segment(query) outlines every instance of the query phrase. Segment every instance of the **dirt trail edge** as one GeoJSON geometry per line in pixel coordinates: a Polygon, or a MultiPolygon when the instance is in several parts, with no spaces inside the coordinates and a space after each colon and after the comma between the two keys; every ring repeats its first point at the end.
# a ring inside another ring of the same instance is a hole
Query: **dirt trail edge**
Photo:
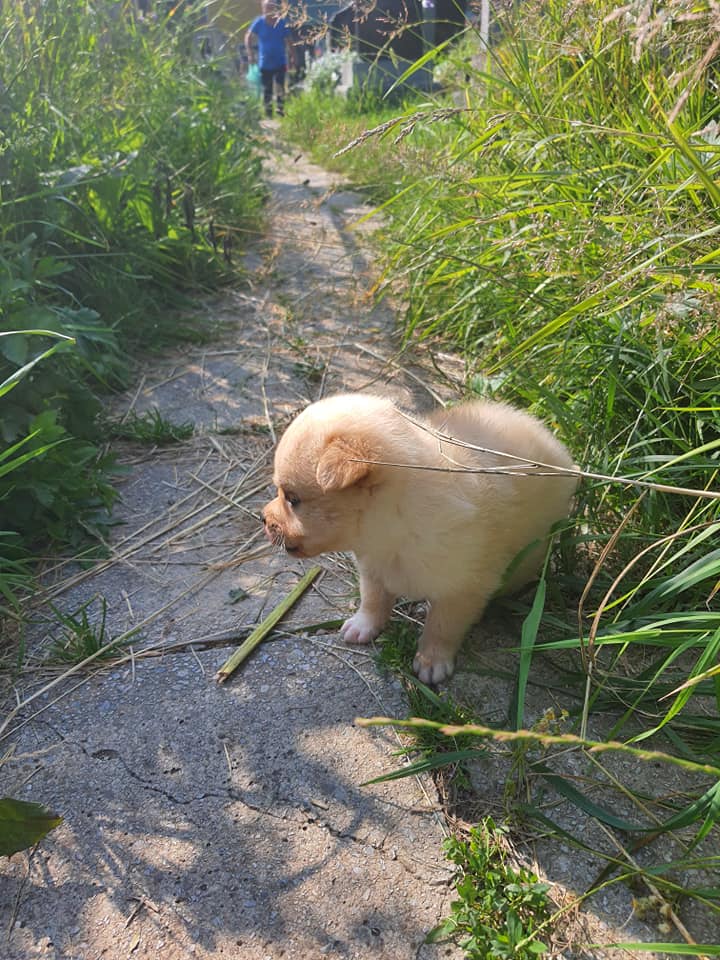
{"type": "MultiPolygon", "coordinates": [[[[369,280],[363,253],[342,223],[358,217],[360,198],[337,189],[325,173],[277,150],[269,171],[272,221],[264,248],[253,257],[253,291],[231,293],[211,307],[219,326],[217,343],[187,347],[148,369],[119,412],[157,407],[170,421],[193,421],[196,435],[187,443],[157,451],[130,445],[121,450],[127,470],[110,559],[88,570],[60,564],[49,573],[47,599],[71,613],[87,602],[88,618],[99,620],[103,598],[107,606],[107,639],[138,627],[124,660],[62,682],[13,719],[1,744],[15,753],[3,766],[3,793],[44,802],[65,818],[33,855],[19,854],[0,865],[3,955],[6,960],[118,958],[382,958],[402,960],[454,955],[452,948],[423,946],[424,937],[448,910],[451,870],[442,855],[443,822],[431,783],[412,779],[376,786],[360,785],[400,765],[396,735],[354,727],[357,715],[406,715],[398,682],[379,674],[368,651],[344,649],[334,627],[307,635],[300,627],[341,617],[353,607],[353,580],[341,562],[326,562],[326,571],[269,640],[222,686],[213,677],[247,630],[264,617],[308,569],[263,548],[257,508],[267,497],[273,439],[291,414],[326,391],[362,387],[375,379],[400,399],[431,399],[421,380],[378,358],[392,353],[390,315],[363,299],[369,280]]],[[[54,628],[40,626],[28,670],[16,693],[25,698],[62,671],[40,663],[68,641],[54,628]]]]}

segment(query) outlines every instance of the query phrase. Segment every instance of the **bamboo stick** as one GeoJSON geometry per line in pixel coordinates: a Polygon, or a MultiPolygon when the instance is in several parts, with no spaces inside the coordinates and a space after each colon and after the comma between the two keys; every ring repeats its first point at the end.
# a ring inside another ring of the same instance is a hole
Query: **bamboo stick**
{"type": "Polygon", "coordinates": [[[215,678],[220,684],[229,677],[272,630],[277,623],[296,603],[312,583],[321,571],[321,566],[313,566],[304,576],[293,589],[252,632],[228,659],[217,672],[215,678]]]}

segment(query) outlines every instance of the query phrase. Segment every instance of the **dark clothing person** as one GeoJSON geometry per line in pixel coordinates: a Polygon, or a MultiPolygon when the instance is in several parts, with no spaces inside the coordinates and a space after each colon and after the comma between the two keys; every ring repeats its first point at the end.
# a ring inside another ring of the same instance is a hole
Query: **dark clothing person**
{"type": "Polygon", "coordinates": [[[272,107],[274,88],[276,85],[276,93],[275,97],[276,105],[276,111],[278,116],[284,116],[284,94],[285,86],[286,66],[282,66],[275,69],[260,68],[263,96],[264,110],[267,117],[272,117],[272,107]]]}

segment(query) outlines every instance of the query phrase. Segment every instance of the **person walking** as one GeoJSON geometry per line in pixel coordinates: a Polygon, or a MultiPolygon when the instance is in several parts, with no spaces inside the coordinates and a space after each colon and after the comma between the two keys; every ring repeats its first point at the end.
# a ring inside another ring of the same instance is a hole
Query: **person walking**
{"type": "Polygon", "coordinates": [[[292,60],[291,31],[285,20],[280,16],[276,0],[262,0],[262,15],[253,20],[245,37],[245,45],[250,65],[255,63],[257,55],[262,85],[265,116],[272,117],[273,89],[275,87],[276,114],[282,117],[284,110],[285,79],[288,65],[292,60]]]}

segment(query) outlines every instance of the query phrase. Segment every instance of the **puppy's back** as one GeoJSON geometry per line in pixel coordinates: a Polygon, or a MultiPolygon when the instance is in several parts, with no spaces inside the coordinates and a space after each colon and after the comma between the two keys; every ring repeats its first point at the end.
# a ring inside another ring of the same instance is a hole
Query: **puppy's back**
{"type": "Polygon", "coordinates": [[[529,414],[503,403],[472,401],[447,410],[435,411],[426,421],[438,432],[481,448],[479,451],[442,443],[442,455],[471,468],[500,468],[500,472],[475,475],[475,494],[487,508],[487,515],[495,527],[495,546],[500,554],[506,547],[508,563],[526,545],[537,540],[539,545],[527,553],[508,579],[504,588],[507,593],[517,589],[535,576],[545,554],[545,538],[553,524],[567,516],[571,499],[577,487],[577,477],[531,466],[536,462],[569,471],[577,469],[567,449],[542,422],[529,414]]]}
{"type": "Polygon", "coordinates": [[[496,451],[532,461],[538,461],[565,469],[573,469],[573,461],[565,447],[540,420],[525,412],[503,403],[483,401],[471,401],[446,410],[435,411],[427,420],[434,429],[451,437],[485,449],[489,452],[462,454],[463,447],[453,447],[453,457],[471,462],[480,460],[487,465],[517,465],[513,457],[499,457],[489,451],[496,451]]]}

